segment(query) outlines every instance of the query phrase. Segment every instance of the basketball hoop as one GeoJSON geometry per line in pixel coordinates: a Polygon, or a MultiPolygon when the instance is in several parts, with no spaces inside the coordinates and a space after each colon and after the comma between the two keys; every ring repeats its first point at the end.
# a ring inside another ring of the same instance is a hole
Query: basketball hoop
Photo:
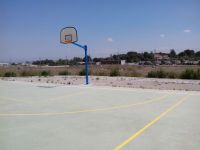
{"type": "Polygon", "coordinates": [[[65,27],[67,28],[63,28],[61,31],[60,36],[60,42],[64,44],[66,44],[76,42],[78,41],[77,32],[75,28],[73,27],[65,27]]]}
{"type": "Polygon", "coordinates": [[[87,49],[87,45],[81,45],[77,43],[78,39],[77,34],[77,30],[73,27],[65,27],[67,28],[63,28],[60,33],[60,42],[63,44],[68,44],[70,43],[79,47],[83,49],[84,49],[85,53],[85,72],[86,80],[86,84],[89,84],[88,73],[88,58],[87,49]]]}

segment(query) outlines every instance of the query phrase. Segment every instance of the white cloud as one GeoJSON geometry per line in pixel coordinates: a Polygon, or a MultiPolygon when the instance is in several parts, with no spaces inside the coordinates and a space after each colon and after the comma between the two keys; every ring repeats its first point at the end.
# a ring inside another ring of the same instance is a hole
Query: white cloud
{"type": "Polygon", "coordinates": [[[185,29],[184,32],[186,33],[190,33],[192,31],[189,29],[185,29]]]}
{"type": "Polygon", "coordinates": [[[162,38],[165,38],[165,34],[160,34],[161,39],[162,38]]]}
{"type": "Polygon", "coordinates": [[[109,37],[107,39],[108,42],[114,42],[113,38],[109,37]]]}

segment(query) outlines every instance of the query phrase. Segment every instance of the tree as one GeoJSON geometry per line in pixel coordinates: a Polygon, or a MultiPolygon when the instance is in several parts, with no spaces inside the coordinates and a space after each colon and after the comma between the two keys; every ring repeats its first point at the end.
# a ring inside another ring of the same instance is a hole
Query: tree
{"type": "Polygon", "coordinates": [[[184,51],[179,53],[178,55],[180,59],[182,58],[186,60],[195,60],[195,52],[196,51],[192,50],[186,49],[188,50],[184,50],[184,51]]]}
{"type": "Polygon", "coordinates": [[[102,59],[103,58],[93,58],[93,62],[100,62],[102,59]]]}
{"type": "Polygon", "coordinates": [[[170,52],[169,56],[171,57],[169,58],[175,58],[176,57],[176,53],[174,49],[171,49],[170,52]]]}
{"type": "Polygon", "coordinates": [[[128,52],[127,55],[126,61],[129,62],[135,62],[139,61],[138,54],[137,52],[128,52]]]}
{"type": "Polygon", "coordinates": [[[145,61],[153,60],[154,56],[153,57],[153,53],[144,52],[143,55],[145,61]]]}
{"type": "Polygon", "coordinates": [[[79,57],[74,57],[73,59],[69,60],[68,64],[71,65],[78,65],[78,63],[83,61],[83,59],[79,57]]]}
{"type": "Polygon", "coordinates": [[[55,63],[53,60],[45,59],[46,60],[41,60],[33,61],[33,63],[31,64],[38,65],[48,65],[52,66],[56,64],[55,63]]]}
{"type": "Polygon", "coordinates": [[[83,59],[79,57],[74,57],[73,60],[75,62],[79,62],[83,61],[83,59]]]}
{"type": "Polygon", "coordinates": [[[59,65],[67,65],[67,61],[63,59],[60,59],[56,61],[56,64],[59,65]]]}
{"type": "Polygon", "coordinates": [[[197,51],[195,54],[196,57],[200,58],[200,51],[197,51]]]}
{"type": "Polygon", "coordinates": [[[195,54],[194,50],[192,50],[186,49],[188,50],[184,50],[184,51],[179,53],[178,55],[181,57],[185,57],[183,56],[187,57],[191,57],[195,55],[195,54]]]}
{"type": "MultiPolygon", "coordinates": [[[[92,60],[92,59],[88,54],[88,62],[91,62],[92,60]]],[[[83,62],[85,62],[85,56],[83,59],[83,62]]]]}

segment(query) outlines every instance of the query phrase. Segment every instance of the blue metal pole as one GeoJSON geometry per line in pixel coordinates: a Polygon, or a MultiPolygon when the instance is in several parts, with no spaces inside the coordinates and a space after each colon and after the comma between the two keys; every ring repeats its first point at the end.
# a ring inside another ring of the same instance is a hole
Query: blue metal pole
{"type": "Polygon", "coordinates": [[[85,69],[86,81],[86,85],[89,84],[88,79],[88,60],[87,49],[87,45],[84,46],[85,54],[85,69]]]}
{"type": "Polygon", "coordinates": [[[75,43],[71,43],[73,44],[84,49],[85,51],[85,75],[86,81],[86,85],[89,84],[88,73],[88,60],[87,49],[87,45],[83,46],[79,44],[74,42],[75,43]]]}
{"type": "Polygon", "coordinates": [[[73,43],[71,43],[81,48],[85,49],[85,46],[83,46],[75,42],[73,43]]]}

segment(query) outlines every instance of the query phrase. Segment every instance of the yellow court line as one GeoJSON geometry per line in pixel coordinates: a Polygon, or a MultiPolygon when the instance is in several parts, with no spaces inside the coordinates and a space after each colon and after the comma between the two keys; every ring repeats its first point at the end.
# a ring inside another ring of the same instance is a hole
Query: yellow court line
{"type": "Polygon", "coordinates": [[[121,105],[109,107],[103,108],[89,109],[74,111],[58,112],[36,113],[0,113],[0,117],[3,116],[48,116],[61,115],[74,114],[90,112],[104,111],[113,110],[124,108],[127,108],[139,105],[143,105],[146,104],[151,103],[162,100],[169,96],[169,95],[173,95],[171,94],[167,94],[165,95],[160,97],[154,98],[151,99],[143,102],[136,103],[124,105],[121,105]]]}
{"type": "Polygon", "coordinates": [[[115,150],[119,150],[121,149],[134,139],[142,133],[148,128],[159,120],[170,112],[177,107],[191,96],[191,94],[187,94],[187,95],[183,97],[177,102],[170,107],[166,110],[163,112],[158,116],[142,128],[134,134],[119,145],[115,148],[113,149],[115,150]]]}
{"type": "Polygon", "coordinates": [[[2,97],[1,95],[0,99],[3,99],[11,101],[20,102],[27,103],[31,103],[31,102],[24,100],[19,100],[14,98],[2,97]]]}
{"type": "Polygon", "coordinates": [[[49,100],[43,101],[36,101],[38,102],[34,101],[34,102],[27,100],[23,99],[25,100],[20,99],[20,100],[14,98],[6,97],[2,97],[1,95],[0,99],[5,99],[11,101],[20,102],[27,103],[31,104],[37,102],[35,103],[42,102],[52,101],[59,100],[60,99],[69,97],[74,95],[78,95],[84,93],[84,91],[79,91],[81,92],[75,92],[67,95],[56,97],[50,98],[49,100]]]}

